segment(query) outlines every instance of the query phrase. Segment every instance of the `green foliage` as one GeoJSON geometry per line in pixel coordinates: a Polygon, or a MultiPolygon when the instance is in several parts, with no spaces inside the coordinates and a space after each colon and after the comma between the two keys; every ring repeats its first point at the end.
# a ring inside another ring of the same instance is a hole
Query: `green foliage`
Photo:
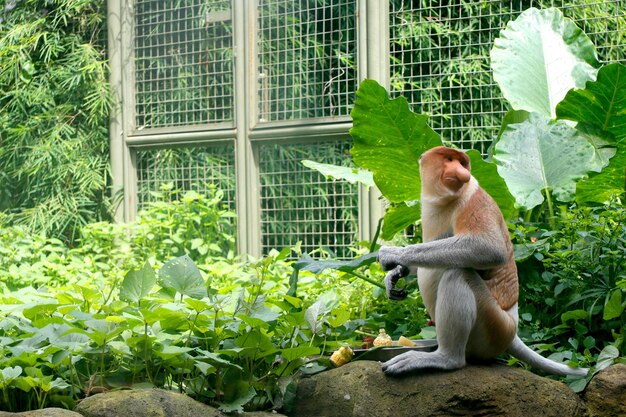
{"type": "Polygon", "coordinates": [[[518,223],[515,228],[514,239],[519,260],[520,283],[524,290],[520,292],[520,315],[523,321],[521,326],[527,338],[537,343],[550,343],[549,350],[579,352],[580,359],[590,362],[609,346],[616,348],[621,356],[626,356],[626,301],[626,210],[621,204],[614,202],[610,204],[591,208],[587,207],[572,208],[560,216],[555,229],[546,229],[538,225],[518,223]]]}
{"type": "Polygon", "coordinates": [[[614,138],[618,143],[626,139],[626,115],[621,111],[626,105],[626,67],[619,63],[613,63],[602,67],[598,72],[596,80],[587,82],[584,88],[570,90],[562,101],[556,107],[557,116],[562,119],[567,119],[597,127],[603,131],[611,133],[614,138]]]}
{"type": "Polygon", "coordinates": [[[577,201],[585,203],[601,203],[609,200],[614,195],[623,193],[626,189],[625,173],[626,169],[626,116],[624,109],[626,109],[626,65],[615,63],[601,67],[596,82],[588,82],[585,89],[576,89],[569,91],[565,98],[557,107],[557,116],[561,118],[576,121],[582,129],[596,129],[609,138],[609,144],[617,145],[617,150],[605,169],[599,173],[591,175],[588,181],[579,182],[577,186],[577,201]]]}
{"type": "Polygon", "coordinates": [[[372,171],[376,185],[390,202],[397,203],[419,199],[420,191],[419,159],[424,151],[441,144],[440,138],[427,124],[428,116],[412,113],[405,98],[401,97],[390,100],[385,89],[373,80],[365,80],[360,85],[352,112],[353,126],[350,132],[354,142],[350,153],[358,167],[372,171]]]}
{"type": "Polygon", "coordinates": [[[171,184],[166,184],[159,193],[154,193],[158,201],[151,202],[148,209],[140,213],[139,224],[132,241],[142,253],[162,259],[188,254],[194,259],[201,259],[213,256],[222,256],[233,257],[236,246],[235,240],[236,228],[234,220],[236,214],[229,210],[223,200],[224,196],[223,192],[212,187],[208,188],[207,195],[202,195],[194,191],[188,191],[181,195],[181,191],[172,189],[171,184]]]}
{"type": "Polygon", "coordinates": [[[594,46],[585,33],[570,20],[564,18],[562,13],[556,8],[540,10],[530,7],[514,20],[510,21],[495,41],[491,53],[491,65],[494,75],[503,95],[515,109],[538,113],[550,118],[554,117],[556,106],[570,89],[576,87],[582,88],[586,82],[595,79],[598,63],[594,46]]]}
{"type": "Polygon", "coordinates": [[[515,111],[516,118],[506,118],[493,152],[500,173],[505,179],[519,206],[529,211],[547,201],[549,218],[556,216],[551,196],[561,201],[572,201],[575,195],[578,202],[607,202],[612,196],[622,194],[625,189],[623,128],[621,118],[626,106],[622,91],[624,65],[611,64],[596,70],[597,63],[593,44],[582,31],[555,9],[539,10],[530,8],[508,25],[495,42],[491,53],[494,77],[515,111]],[[578,121],[576,127],[556,118],[578,121]],[[583,181],[591,170],[596,172],[588,182],[583,181]],[[528,115],[519,111],[533,112],[528,115]]]}
{"type": "MultiPolygon", "coordinates": [[[[370,286],[349,271],[327,270],[316,275],[303,269],[299,274],[297,291],[291,292],[291,250],[273,251],[266,258],[242,260],[233,256],[233,239],[224,230],[232,213],[224,210],[219,191],[204,197],[191,191],[175,199],[179,192],[172,190],[161,193],[161,201],[150,204],[135,223],[124,225],[96,223],[84,227],[76,247],[69,248],[63,242],[32,234],[19,227],[3,227],[0,243],[0,409],[18,411],[54,405],[71,409],[80,397],[106,389],[153,386],[176,390],[229,411],[288,407],[299,374],[318,372],[330,365],[324,357],[344,342],[359,346],[362,335],[356,331],[364,327],[375,331],[379,326],[416,335],[425,322],[423,309],[408,322],[404,319],[416,306],[409,301],[400,309],[390,307],[381,290],[373,293],[370,286]]],[[[381,273],[373,255],[363,257],[364,274],[371,279],[381,273]]]]}
{"type": "Polygon", "coordinates": [[[108,81],[108,70],[104,48],[105,40],[104,3],[97,1],[82,1],[60,0],[52,2],[41,0],[25,0],[12,3],[13,7],[6,7],[2,13],[0,27],[0,140],[0,209],[12,213],[14,222],[56,238],[72,242],[77,236],[78,227],[87,223],[109,218],[109,197],[106,192],[109,182],[108,151],[108,117],[111,104],[108,81]]]}
{"type": "Polygon", "coordinates": [[[600,168],[594,161],[595,154],[593,146],[571,126],[563,122],[553,121],[533,112],[527,121],[509,125],[496,145],[494,155],[498,170],[506,182],[511,193],[516,196],[516,203],[522,208],[530,210],[544,201],[544,193],[549,200],[551,194],[560,201],[572,201],[575,193],[576,181],[584,177],[589,170],[595,167],[600,168]]]}
{"type": "Polygon", "coordinates": [[[147,209],[140,213],[136,222],[131,224],[112,224],[101,222],[87,225],[80,229],[76,247],[69,248],[62,241],[46,237],[42,234],[32,234],[20,226],[0,228],[0,286],[11,290],[30,285],[37,287],[58,287],[71,283],[85,284],[100,283],[107,279],[120,283],[129,270],[138,268],[148,260],[164,262],[174,257],[187,255],[202,265],[208,259],[233,260],[235,248],[234,227],[231,220],[236,214],[223,208],[222,193],[215,190],[212,195],[205,196],[189,191],[176,200],[169,202],[179,192],[175,190],[160,193],[161,201],[153,202],[147,209]]]}

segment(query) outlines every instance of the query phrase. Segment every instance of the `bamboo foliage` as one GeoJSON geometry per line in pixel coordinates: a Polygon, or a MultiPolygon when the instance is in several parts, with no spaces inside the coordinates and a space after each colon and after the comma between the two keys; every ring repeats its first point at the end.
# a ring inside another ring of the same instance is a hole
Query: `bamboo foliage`
{"type": "Polygon", "coordinates": [[[109,180],[108,155],[108,117],[111,101],[107,79],[108,71],[104,46],[105,32],[103,2],[60,0],[55,1],[29,0],[12,3],[14,7],[5,7],[0,28],[0,208],[10,213],[13,221],[39,231],[71,241],[78,225],[109,218],[109,205],[107,195],[109,180]]]}

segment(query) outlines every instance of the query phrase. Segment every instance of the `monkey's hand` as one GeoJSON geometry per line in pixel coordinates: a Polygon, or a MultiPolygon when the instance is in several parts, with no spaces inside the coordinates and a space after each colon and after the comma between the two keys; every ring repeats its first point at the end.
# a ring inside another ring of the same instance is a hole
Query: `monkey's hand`
{"type": "Polygon", "coordinates": [[[399,247],[389,246],[384,246],[379,249],[378,254],[378,260],[384,272],[395,270],[394,269],[403,264],[400,259],[403,248],[399,247]]]}
{"type": "Polygon", "coordinates": [[[408,292],[404,289],[395,289],[395,285],[399,279],[408,276],[410,272],[409,268],[403,265],[398,265],[387,273],[384,279],[385,286],[387,295],[389,299],[394,300],[403,300],[408,296],[408,292]]]}

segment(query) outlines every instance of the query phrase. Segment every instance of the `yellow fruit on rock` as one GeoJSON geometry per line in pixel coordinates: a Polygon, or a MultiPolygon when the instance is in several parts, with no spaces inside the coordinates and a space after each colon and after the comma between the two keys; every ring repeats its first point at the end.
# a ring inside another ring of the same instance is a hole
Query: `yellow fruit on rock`
{"type": "Polygon", "coordinates": [[[347,346],[342,346],[331,355],[330,360],[334,366],[338,367],[343,365],[351,360],[354,354],[351,348],[347,346]]]}
{"type": "Polygon", "coordinates": [[[399,340],[398,338],[398,345],[407,347],[416,346],[417,344],[409,339],[403,336],[400,336],[399,340]]]}
{"type": "Polygon", "coordinates": [[[379,329],[379,334],[374,341],[373,344],[374,347],[387,346],[391,346],[393,342],[391,338],[387,333],[386,335],[385,329],[379,329]]]}

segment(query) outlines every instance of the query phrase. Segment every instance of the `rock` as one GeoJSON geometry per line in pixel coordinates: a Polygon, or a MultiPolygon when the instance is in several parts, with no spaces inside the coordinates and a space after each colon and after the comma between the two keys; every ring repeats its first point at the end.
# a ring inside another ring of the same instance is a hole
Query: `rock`
{"type": "Polygon", "coordinates": [[[563,383],[536,375],[522,369],[498,365],[469,366],[463,369],[451,372],[429,372],[401,378],[385,377],[378,362],[364,361],[355,361],[338,368],[324,372],[302,380],[299,384],[292,417],[368,417],[466,415],[522,417],[536,416],[551,417],[574,417],[586,415],[586,407],[577,395],[563,383]]]}
{"type": "Polygon", "coordinates": [[[603,417],[626,416],[626,364],[615,364],[599,372],[591,381],[584,394],[584,399],[586,402],[591,416],[598,417],[603,417]]]}
{"type": "Polygon", "coordinates": [[[36,410],[17,413],[4,412],[0,411],[0,417],[83,417],[81,414],[71,411],[59,408],[48,408],[46,409],[36,410]]]}
{"type": "Polygon", "coordinates": [[[199,402],[186,395],[161,389],[147,389],[143,390],[126,390],[112,391],[91,396],[86,398],[79,403],[75,410],[85,417],[226,417],[223,413],[209,406],[199,402]]]}

